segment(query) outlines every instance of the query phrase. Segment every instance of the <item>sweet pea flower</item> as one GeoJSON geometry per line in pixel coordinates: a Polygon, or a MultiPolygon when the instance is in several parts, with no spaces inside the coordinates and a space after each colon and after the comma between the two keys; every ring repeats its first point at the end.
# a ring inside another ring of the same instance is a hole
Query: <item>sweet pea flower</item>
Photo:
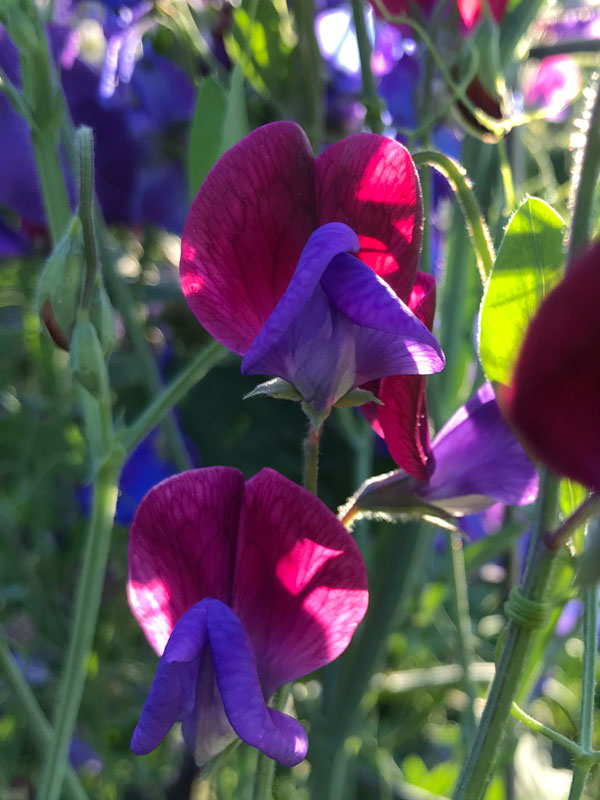
{"type": "Polygon", "coordinates": [[[529,327],[518,358],[507,400],[509,418],[530,451],[555,473],[569,477],[596,491],[600,490],[600,313],[600,239],[578,255],[562,280],[545,298],[529,327]]]}
{"type": "Polygon", "coordinates": [[[556,122],[564,119],[567,108],[578,95],[581,89],[582,81],[580,68],[574,58],[568,55],[558,55],[544,58],[535,69],[526,74],[523,87],[523,98],[526,104],[531,107],[540,107],[546,110],[546,119],[556,122]]]}
{"type": "Polygon", "coordinates": [[[155,486],[142,501],[130,530],[128,594],[131,608],[152,646],[161,656],[155,678],[130,744],[134,752],[141,755],[155,749],[176,721],[181,721],[183,737],[200,765],[221,752],[237,736],[288,767],[304,759],[308,743],[305,731],[295,719],[265,704],[277,688],[313,671],[337,657],[345,649],[365,613],[368,600],[364,562],[352,537],[318,498],[272,470],[265,469],[246,482],[240,471],[223,466],[180,473],[155,486]]]}
{"type": "Polygon", "coordinates": [[[460,408],[440,430],[431,445],[431,472],[427,479],[419,481],[412,478],[402,470],[374,478],[363,485],[344,511],[347,518],[369,512],[402,510],[420,502],[437,507],[454,516],[477,513],[499,502],[508,505],[525,505],[534,501],[538,491],[538,476],[534,466],[524,451],[501,412],[490,383],[486,383],[460,408]]]}
{"type": "Polygon", "coordinates": [[[294,122],[276,122],[255,130],[222,156],[204,181],[192,205],[182,239],[181,278],[187,301],[201,324],[221,343],[243,356],[242,373],[273,375],[291,383],[317,414],[322,414],[352,389],[384,376],[400,374],[430,374],[443,368],[443,356],[437,341],[406,305],[415,281],[421,241],[422,207],[418,178],[411,157],[401,144],[375,134],[356,134],[334,145],[314,160],[306,135],[294,122]]]}

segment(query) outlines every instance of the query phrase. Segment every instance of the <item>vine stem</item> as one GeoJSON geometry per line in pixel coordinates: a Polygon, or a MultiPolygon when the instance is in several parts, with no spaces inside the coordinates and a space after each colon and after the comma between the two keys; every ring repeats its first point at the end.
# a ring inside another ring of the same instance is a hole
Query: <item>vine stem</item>
{"type": "Polygon", "coordinates": [[[473,636],[471,626],[464,555],[461,533],[452,532],[450,536],[450,548],[453,576],[452,587],[458,642],[459,659],[462,669],[462,686],[468,698],[468,702],[466,714],[466,731],[465,738],[468,744],[471,740],[477,727],[474,707],[477,697],[477,688],[472,676],[472,665],[474,661],[473,636]]]}
{"type": "Polygon", "coordinates": [[[303,83],[306,93],[308,118],[306,127],[312,144],[315,149],[321,146],[323,139],[324,113],[323,96],[323,87],[320,50],[316,37],[314,24],[315,10],[313,0],[297,0],[294,4],[294,12],[298,33],[298,49],[303,70],[303,83]]]}
{"type": "Polygon", "coordinates": [[[94,485],[93,505],[76,602],[74,621],[57,703],[54,731],[44,760],[39,786],[39,796],[45,800],[58,800],[64,779],[69,745],[72,738],[84,688],[87,662],[93,644],[110,544],[118,491],[118,482],[125,452],[116,446],[100,466],[94,485]]]}
{"type": "MultiPolygon", "coordinates": [[[[585,589],[584,600],[583,636],[584,644],[583,667],[580,719],[579,745],[585,753],[592,752],[594,720],[596,677],[597,655],[597,629],[599,605],[597,583],[585,589]]],[[[575,758],[573,775],[568,800],[578,800],[582,797],[587,777],[592,765],[588,758],[575,758]]]]}
{"type": "Polygon", "coordinates": [[[431,150],[424,150],[413,154],[413,160],[417,166],[429,165],[436,169],[444,175],[450,183],[460,205],[474,248],[478,267],[481,279],[484,286],[492,269],[495,258],[495,253],[490,234],[481,212],[469,180],[463,167],[455,161],[444,154],[431,150]]]}
{"type": "Polygon", "coordinates": [[[131,453],[147,434],[168,415],[170,411],[187,393],[191,388],[228,355],[229,351],[217,342],[213,340],[201,350],[196,356],[163,390],[145,410],[120,436],[120,440],[125,452],[131,453]]]}
{"type": "Polygon", "coordinates": [[[379,134],[383,132],[384,127],[381,117],[382,102],[378,94],[371,66],[371,44],[369,40],[365,18],[365,5],[363,0],[352,0],[352,7],[354,24],[360,59],[363,96],[362,101],[366,111],[366,121],[372,132],[379,134]]]}
{"type": "MultiPolygon", "coordinates": [[[[7,681],[27,716],[40,748],[43,752],[48,747],[53,736],[53,731],[22,672],[16,664],[9,647],[4,637],[0,635],[0,665],[7,681]]],[[[87,800],[87,796],[73,768],[69,765],[66,770],[65,785],[67,791],[72,800],[87,800]]]]}
{"type": "Polygon", "coordinates": [[[323,426],[321,424],[316,427],[311,423],[305,443],[304,480],[304,485],[306,489],[316,495],[318,494],[318,476],[319,454],[320,440],[323,426]]]}
{"type": "MultiPolygon", "coordinates": [[[[534,631],[509,620],[505,639],[496,672],[476,735],[458,780],[452,800],[480,800],[484,795],[494,770],[498,753],[510,715],[513,700],[516,695],[530,641],[534,631]]],[[[550,526],[556,514],[558,494],[558,480],[543,472],[541,477],[536,519],[533,527],[522,591],[529,600],[538,601],[544,598],[552,569],[555,553],[546,547],[543,534],[550,526]]]]}

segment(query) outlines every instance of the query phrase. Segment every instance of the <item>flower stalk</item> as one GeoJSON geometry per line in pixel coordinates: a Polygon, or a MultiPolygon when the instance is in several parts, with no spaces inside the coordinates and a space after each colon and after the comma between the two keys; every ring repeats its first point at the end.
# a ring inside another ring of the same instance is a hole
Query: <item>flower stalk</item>
{"type": "Polygon", "coordinates": [[[379,134],[383,132],[384,127],[381,117],[382,102],[378,94],[371,66],[371,44],[369,40],[365,18],[365,4],[360,0],[352,0],[352,8],[354,24],[360,59],[363,97],[362,101],[366,111],[366,121],[372,132],[379,134]]]}

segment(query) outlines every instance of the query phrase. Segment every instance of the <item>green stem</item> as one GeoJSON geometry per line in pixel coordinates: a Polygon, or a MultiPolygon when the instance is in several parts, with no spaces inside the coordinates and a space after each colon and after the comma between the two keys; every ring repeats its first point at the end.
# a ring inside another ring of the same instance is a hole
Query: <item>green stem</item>
{"type": "Polygon", "coordinates": [[[100,466],[94,485],[93,505],[76,602],[73,626],[58,698],[53,735],[43,764],[39,787],[39,796],[45,800],[59,800],[68,757],[69,744],[72,738],[85,683],[87,663],[93,643],[99,610],[106,566],[108,558],[118,490],[118,484],[124,453],[117,447],[100,466]]]}
{"type": "Polygon", "coordinates": [[[309,431],[305,443],[304,480],[304,485],[306,489],[316,495],[318,494],[318,479],[319,449],[322,430],[322,424],[317,428],[310,424],[309,431]]]}
{"type": "MultiPolygon", "coordinates": [[[[144,380],[149,398],[154,397],[162,391],[163,385],[159,369],[147,342],[143,327],[137,317],[131,290],[116,272],[112,255],[106,244],[106,235],[102,225],[98,225],[101,234],[99,240],[104,276],[111,296],[123,319],[124,325],[132,345],[137,360],[142,364],[144,380]]],[[[169,414],[163,421],[163,427],[175,464],[180,471],[188,469],[192,466],[181,431],[173,414],[169,414]]]]}
{"type": "Polygon", "coordinates": [[[587,105],[585,114],[587,126],[585,145],[575,165],[573,183],[573,196],[571,230],[567,255],[567,265],[571,264],[577,254],[589,241],[593,229],[594,219],[594,196],[600,173],[600,75],[596,72],[587,90],[589,101],[587,105]]]}
{"type": "Polygon", "coordinates": [[[120,443],[128,455],[155,426],[161,423],[171,410],[187,393],[196,384],[215,366],[227,356],[229,351],[217,342],[212,341],[202,349],[190,363],[172,380],[145,410],[120,436],[120,443]]]}
{"type": "Polygon", "coordinates": [[[320,147],[323,140],[324,117],[323,86],[320,49],[316,37],[314,25],[315,11],[313,0],[297,0],[294,4],[294,11],[298,36],[298,48],[303,76],[303,85],[306,93],[307,111],[307,121],[306,128],[314,148],[320,147]]]}
{"type": "Polygon", "coordinates": [[[489,231],[480,210],[470,182],[463,167],[449,157],[435,151],[426,150],[418,152],[413,155],[414,162],[417,166],[430,165],[442,173],[450,183],[459,202],[473,245],[482,282],[484,285],[492,269],[495,258],[494,249],[489,231]]]}
{"type": "Polygon", "coordinates": [[[79,168],[79,196],[78,213],[81,221],[86,265],[85,277],[81,300],[81,306],[88,308],[92,299],[95,279],[99,268],[93,209],[94,197],[94,148],[92,130],[85,126],[78,129],[76,133],[77,149],[79,168]]]}
{"type": "MultiPolygon", "coordinates": [[[[23,674],[16,664],[4,637],[0,635],[0,666],[12,691],[22,707],[25,714],[28,718],[33,733],[42,752],[48,748],[53,736],[52,729],[23,674]]],[[[65,777],[66,790],[73,800],[87,800],[87,796],[73,768],[68,765],[65,777]]]]}
{"type": "Polygon", "coordinates": [[[65,229],[71,216],[70,207],[63,173],[58,153],[58,148],[52,137],[46,137],[43,129],[39,134],[32,130],[32,140],[38,175],[40,182],[48,224],[53,245],[57,243],[65,229]]]}
{"type": "MultiPolygon", "coordinates": [[[[272,800],[273,794],[273,783],[275,774],[276,762],[263,753],[259,753],[257,763],[253,795],[253,800],[272,800]]],[[[272,707],[279,711],[283,711],[287,702],[292,684],[286,684],[277,691],[273,702],[272,707]]]]}
{"type": "MultiPolygon", "coordinates": [[[[532,636],[534,631],[510,621],[507,627],[506,635],[494,678],[476,736],[462,769],[452,800],[481,800],[494,772],[496,761],[510,715],[513,701],[517,693],[520,679],[532,636]]],[[[546,548],[543,532],[549,528],[556,515],[558,491],[558,481],[544,472],[541,477],[536,518],[531,535],[531,540],[522,590],[524,596],[530,600],[539,601],[544,599],[552,568],[555,553],[546,548]]]]}
{"type": "Polygon", "coordinates": [[[503,184],[505,199],[505,204],[504,215],[509,217],[515,209],[516,205],[515,190],[511,166],[508,157],[504,138],[498,139],[497,146],[500,163],[500,170],[503,184]]]}
{"type": "Polygon", "coordinates": [[[458,651],[459,659],[462,669],[462,686],[468,698],[468,704],[466,713],[465,738],[467,744],[471,741],[476,729],[476,721],[474,707],[477,696],[477,687],[471,676],[474,659],[473,638],[469,608],[468,593],[462,537],[460,533],[452,532],[450,536],[450,546],[453,576],[452,587],[456,625],[458,637],[458,651]]]}
{"type": "Polygon", "coordinates": [[[366,111],[366,121],[372,132],[379,134],[383,132],[384,127],[381,117],[382,103],[377,91],[375,82],[371,68],[371,46],[368,35],[365,19],[365,3],[361,0],[352,0],[353,18],[360,58],[363,96],[362,101],[366,111]]]}
{"type": "MultiPolygon", "coordinates": [[[[593,740],[595,700],[598,636],[597,630],[599,605],[598,586],[595,584],[585,589],[584,598],[583,638],[584,644],[583,667],[579,743],[581,749],[586,753],[592,752],[593,740]]],[[[583,795],[586,780],[592,765],[589,759],[575,759],[573,776],[568,800],[579,800],[583,795]]]]}
{"type": "Polygon", "coordinates": [[[555,730],[543,724],[528,714],[519,706],[514,701],[511,708],[512,715],[519,721],[531,730],[544,736],[550,740],[566,749],[574,758],[581,756],[582,752],[581,748],[577,743],[561,734],[555,730]]]}
{"type": "Polygon", "coordinates": [[[528,59],[541,59],[555,55],[596,52],[600,51],[600,38],[591,38],[566,41],[560,41],[550,44],[537,45],[531,48],[527,56],[528,59]]]}
{"type": "Polygon", "coordinates": [[[600,510],[600,494],[593,493],[553,532],[546,535],[546,543],[549,548],[555,550],[565,544],[570,536],[600,510]]]}

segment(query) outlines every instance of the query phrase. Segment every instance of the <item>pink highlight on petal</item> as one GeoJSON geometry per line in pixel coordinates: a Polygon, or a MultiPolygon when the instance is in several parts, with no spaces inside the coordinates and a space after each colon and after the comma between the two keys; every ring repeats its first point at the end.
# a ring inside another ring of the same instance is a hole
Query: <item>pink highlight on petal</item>
{"type": "Polygon", "coordinates": [[[342,555],[343,551],[338,549],[328,548],[317,544],[306,538],[295,543],[290,552],[281,558],[277,564],[275,570],[276,577],[284,588],[292,595],[298,595],[307,583],[311,580],[321,567],[330,559],[342,555]]]}

